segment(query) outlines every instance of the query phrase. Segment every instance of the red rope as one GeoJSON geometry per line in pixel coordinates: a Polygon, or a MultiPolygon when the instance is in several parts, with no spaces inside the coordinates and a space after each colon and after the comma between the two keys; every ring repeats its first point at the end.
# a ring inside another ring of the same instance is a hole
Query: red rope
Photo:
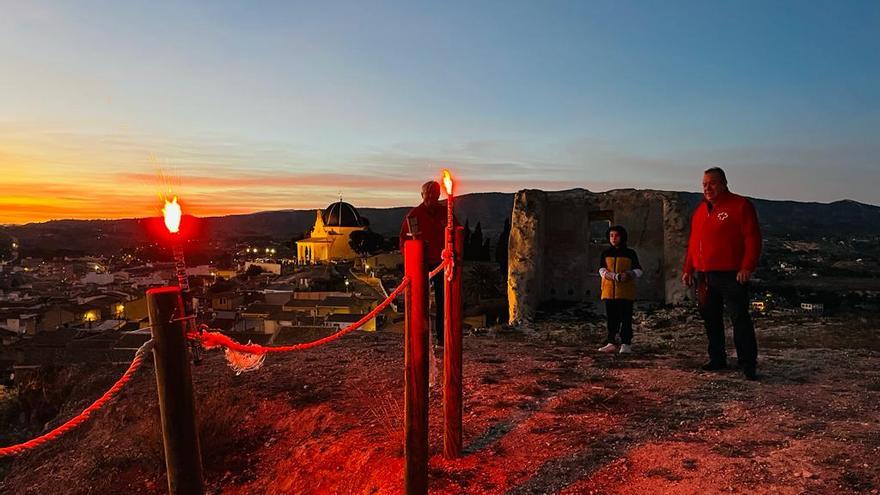
{"type": "Polygon", "coordinates": [[[405,288],[409,283],[409,279],[405,277],[397,288],[387,298],[368,314],[356,322],[326,337],[310,342],[286,346],[264,346],[256,344],[242,344],[219,332],[204,331],[203,333],[189,333],[188,338],[200,341],[206,349],[217,347],[225,347],[234,351],[255,354],[264,354],[272,352],[286,352],[310,349],[332,341],[360,327],[374,317],[388,306],[405,288]]]}
{"type": "Polygon", "coordinates": [[[0,457],[17,455],[40,446],[54,440],[88,420],[93,413],[99,410],[108,402],[115,397],[129,381],[142,364],[146,353],[152,345],[151,339],[139,348],[127,370],[117,382],[97,400],[79,414],[53,430],[41,436],[20,444],[0,448],[0,457]]]}
{"type": "Polygon", "coordinates": [[[443,254],[444,259],[438,266],[429,272],[428,278],[431,279],[435,277],[442,270],[450,263],[449,259],[446,255],[445,250],[443,254]]]}

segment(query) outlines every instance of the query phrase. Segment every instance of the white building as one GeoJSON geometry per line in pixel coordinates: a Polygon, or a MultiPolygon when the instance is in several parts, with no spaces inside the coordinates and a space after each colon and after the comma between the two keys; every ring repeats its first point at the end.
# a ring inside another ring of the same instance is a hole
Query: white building
{"type": "Polygon", "coordinates": [[[806,312],[816,313],[820,313],[824,312],[824,304],[820,303],[812,303],[802,302],[800,305],[801,309],[806,312]]]}

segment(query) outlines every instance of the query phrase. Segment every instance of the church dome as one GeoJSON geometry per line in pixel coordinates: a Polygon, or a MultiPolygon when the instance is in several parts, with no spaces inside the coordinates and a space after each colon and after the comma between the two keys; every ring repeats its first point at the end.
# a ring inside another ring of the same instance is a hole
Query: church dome
{"type": "Polygon", "coordinates": [[[361,227],[366,225],[366,219],[360,216],[356,208],[350,204],[340,200],[328,206],[323,212],[323,220],[325,225],[329,227],[361,227]]]}

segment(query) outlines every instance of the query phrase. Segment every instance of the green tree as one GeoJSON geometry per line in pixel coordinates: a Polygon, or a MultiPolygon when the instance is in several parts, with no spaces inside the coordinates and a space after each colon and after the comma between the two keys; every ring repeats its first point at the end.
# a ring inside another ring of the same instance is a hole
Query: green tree
{"type": "Polygon", "coordinates": [[[511,227],[510,219],[506,219],[503,230],[499,237],[495,250],[495,259],[498,264],[501,276],[506,281],[508,274],[508,246],[511,227]]]}
{"type": "Polygon", "coordinates": [[[463,288],[466,300],[473,302],[477,302],[481,299],[485,299],[499,297],[503,292],[502,281],[496,267],[489,263],[477,263],[468,270],[463,288]]]}
{"type": "Polygon", "coordinates": [[[368,230],[359,230],[351,233],[349,237],[349,245],[355,252],[361,255],[365,255],[374,254],[382,250],[384,243],[384,239],[382,235],[368,230]]]}

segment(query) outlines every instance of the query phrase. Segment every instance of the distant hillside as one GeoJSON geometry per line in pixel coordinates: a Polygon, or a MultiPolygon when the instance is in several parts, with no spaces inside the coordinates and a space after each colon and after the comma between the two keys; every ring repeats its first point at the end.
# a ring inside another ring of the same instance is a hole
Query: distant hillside
{"type": "MultiPolygon", "coordinates": [[[[283,210],[241,215],[203,218],[202,232],[206,237],[219,238],[269,237],[275,239],[288,239],[305,232],[314,225],[317,210],[283,210]]],[[[473,227],[479,220],[482,224],[484,232],[499,233],[503,228],[504,220],[510,217],[513,205],[513,193],[477,193],[461,196],[455,200],[456,214],[462,223],[468,218],[473,227]]],[[[412,206],[389,208],[358,208],[359,213],[368,219],[372,230],[385,235],[397,235],[405,215],[412,206]]]]}
{"type": "Polygon", "coordinates": [[[847,200],[843,200],[830,203],[809,203],[790,201],[759,200],[754,201],[762,224],[768,232],[798,238],[814,236],[846,236],[869,237],[880,235],[880,207],[847,200]]]}
{"type": "MultiPolygon", "coordinates": [[[[756,208],[763,231],[767,234],[801,239],[826,236],[830,237],[839,236],[871,237],[880,235],[880,207],[849,200],[843,200],[827,203],[784,201],[750,198],[756,208]]],[[[688,202],[695,208],[702,199],[702,193],[682,193],[688,198],[688,202]]]]}
{"type": "MultiPolygon", "coordinates": [[[[71,255],[115,253],[120,249],[150,242],[150,219],[121,219],[117,220],[62,220],[16,226],[0,227],[0,235],[12,235],[19,239],[26,252],[35,255],[71,255]]],[[[210,239],[273,239],[281,241],[292,239],[306,232],[313,226],[315,219],[315,210],[283,210],[217,217],[207,217],[200,219],[200,237],[210,239]]],[[[505,218],[509,217],[512,210],[513,195],[502,193],[479,193],[462,196],[456,199],[456,213],[462,222],[468,218],[473,227],[477,221],[482,222],[484,232],[495,236],[502,230],[505,218]]],[[[361,215],[369,219],[372,230],[388,236],[397,234],[404,216],[411,206],[390,208],[359,208],[361,215]]]]}
{"type": "MultiPolygon", "coordinates": [[[[829,203],[815,203],[753,199],[766,234],[801,239],[826,236],[852,236],[861,237],[876,236],[880,231],[880,207],[846,200],[829,203]]],[[[150,237],[145,219],[123,219],[119,220],[65,220],[0,228],[0,234],[16,236],[26,249],[63,254],[102,253],[113,253],[124,247],[149,242],[150,237]]],[[[315,210],[285,210],[219,217],[201,218],[201,237],[219,239],[241,239],[268,238],[278,240],[289,240],[307,231],[314,224],[315,210]]],[[[480,221],[484,233],[493,238],[502,230],[505,219],[511,216],[514,195],[510,193],[475,193],[456,198],[456,214],[461,222],[468,220],[473,228],[480,221]]],[[[372,230],[387,235],[396,235],[404,215],[410,207],[390,208],[359,208],[360,213],[369,219],[372,230]]],[[[702,196],[698,193],[682,193],[693,207],[697,205],[702,196]]]]}

